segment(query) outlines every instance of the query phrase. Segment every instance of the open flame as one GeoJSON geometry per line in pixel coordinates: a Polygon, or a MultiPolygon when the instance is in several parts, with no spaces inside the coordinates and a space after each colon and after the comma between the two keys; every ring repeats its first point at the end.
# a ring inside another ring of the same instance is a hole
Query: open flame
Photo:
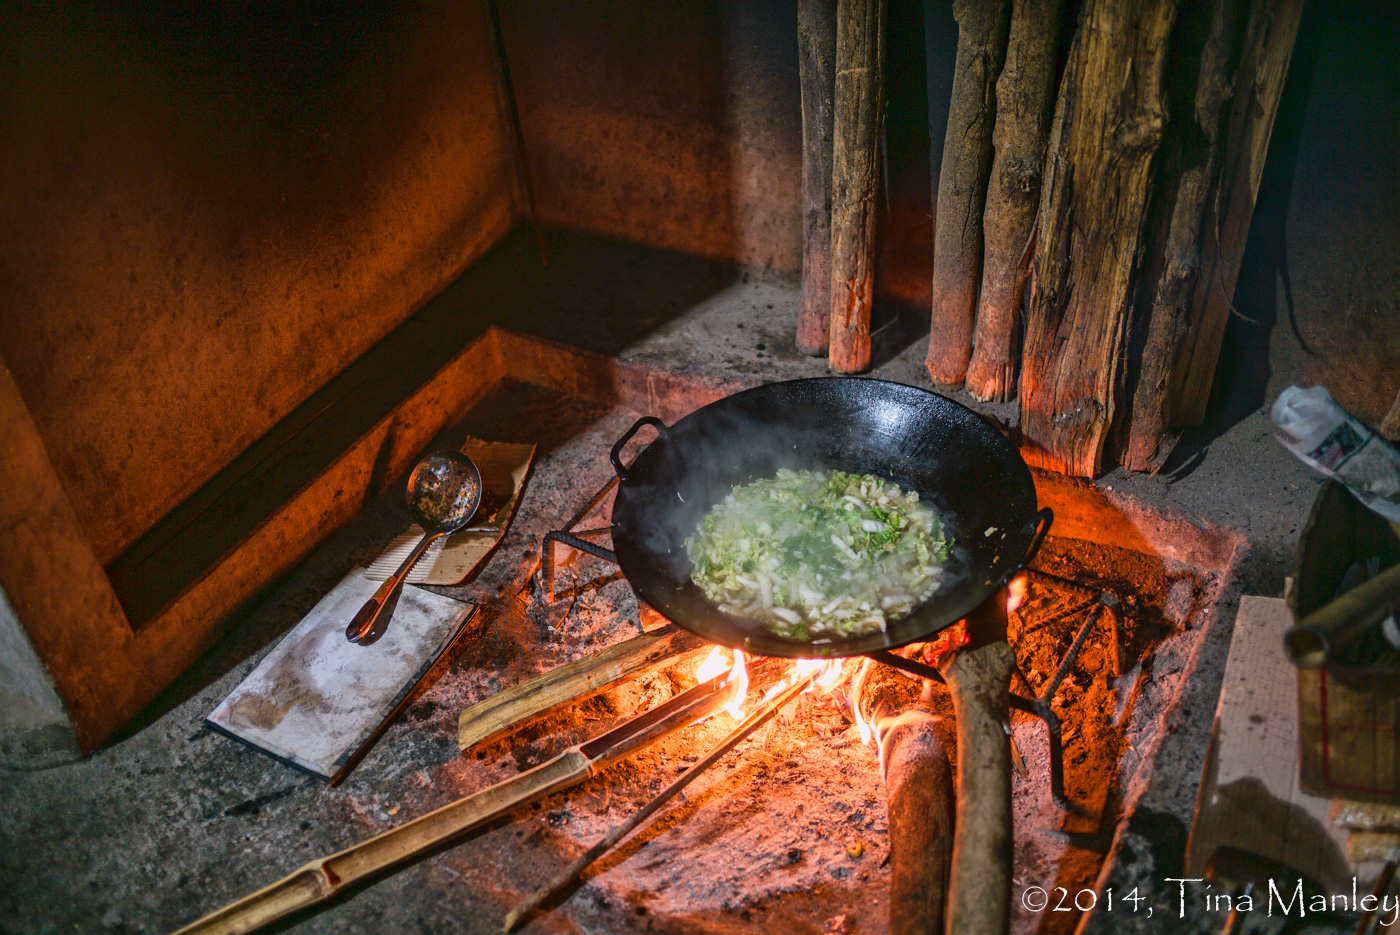
{"type": "Polygon", "coordinates": [[[1013,613],[1019,609],[1024,600],[1027,588],[1027,577],[1023,574],[1019,574],[1008,583],[1007,590],[1007,613],[1013,613]]]}
{"type": "MultiPolygon", "coordinates": [[[[852,678],[848,699],[855,723],[862,742],[868,745],[874,740],[878,746],[880,729],[864,716],[861,703],[867,677],[873,664],[872,660],[867,660],[852,678]]],[[[1006,610],[1008,614],[1013,613],[1019,609],[1023,603],[1027,592],[1027,576],[1019,573],[1006,586],[1006,610]]],[[[916,655],[923,655],[922,649],[925,644],[914,644],[909,648],[915,650],[916,655]]],[[[880,720],[880,714],[878,710],[874,714],[874,720],[880,720]]]]}
{"type": "Polygon", "coordinates": [[[824,694],[832,690],[840,681],[843,673],[844,659],[819,660],[815,659],[797,659],[786,678],[770,688],[762,698],[761,703],[765,703],[791,686],[805,679],[811,678],[811,683],[801,694],[807,694],[817,690],[824,694]]]}
{"type": "Polygon", "coordinates": [[[709,655],[701,664],[696,673],[697,679],[702,682],[715,678],[729,671],[729,683],[734,685],[734,699],[723,709],[734,718],[741,721],[745,715],[744,704],[748,689],[749,681],[744,652],[735,649],[732,664],[719,647],[714,647],[709,655]]]}
{"type": "MultiPolygon", "coordinates": [[[[816,692],[824,694],[834,689],[843,677],[845,659],[797,659],[784,678],[767,689],[759,704],[765,704],[785,690],[801,681],[810,679],[811,683],[802,694],[816,692]]],[[[735,685],[734,698],[724,709],[733,719],[742,720],[746,715],[745,700],[749,684],[746,656],[742,651],[735,649],[732,662],[721,648],[715,646],[696,671],[698,681],[706,681],[730,673],[730,683],[735,685]]]]}
{"type": "Polygon", "coordinates": [[[849,701],[855,722],[862,744],[869,746],[874,735],[873,725],[864,718],[861,708],[861,697],[863,693],[865,681],[873,664],[873,660],[866,659],[853,678],[849,697],[849,701]]]}
{"type": "MultiPolygon", "coordinates": [[[[768,689],[759,704],[765,704],[796,683],[810,677],[811,683],[803,694],[815,691],[821,694],[830,693],[841,681],[845,671],[845,659],[797,659],[786,677],[768,689]]],[[[746,716],[745,703],[749,682],[745,653],[736,649],[731,660],[720,647],[715,646],[696,672],[698,681],[707,681],[730,671],[729,683],[735,685],[733,698],[723,710],[738,721],[746,716]]],[[[868,745],[877,740],[878,727],[863,714],[861,701],[867,677],[874,663],[866,658],[852,677],[848,698],[854,722],[862,743],[868,745]]],[[[1015,612],[1024,601],[1027,585],[1025,575],[1018,575],[1007,585],[1006,608],[1008,613],[1015,612]]]]}
{"type": "Polygon", "coordinates": [[[696,677],[698,681],[704,682],[719,676],[730,666],[730,662],[724,658],[724,654],[720,647],[715,646],[696,671],[696,677]]]}

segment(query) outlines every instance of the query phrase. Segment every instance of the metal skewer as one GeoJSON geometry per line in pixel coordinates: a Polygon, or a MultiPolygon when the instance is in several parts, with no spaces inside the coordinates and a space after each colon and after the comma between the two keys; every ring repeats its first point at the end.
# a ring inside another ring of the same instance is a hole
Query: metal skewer
{"type": "Polygon", "coordinates": [[[672,797],[795,698],[809,687],[814,677],[814,673],[803,677],[748,717],[717,746],[687,770],[641,809],[590,848],[548,883],[538,889],[509,913],[504,922],[504,932],[511,932],[546,901],[556,896],[580,876],[584,870],[644,822],[672,797]]]}

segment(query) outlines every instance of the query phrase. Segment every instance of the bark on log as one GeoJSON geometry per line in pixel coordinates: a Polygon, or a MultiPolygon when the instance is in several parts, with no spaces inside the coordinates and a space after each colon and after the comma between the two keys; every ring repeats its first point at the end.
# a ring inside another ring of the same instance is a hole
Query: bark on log
{"type": "Polygon", "coordinates": [[[1161,246],[1144,270],[1144,286],[1155,285],[1141,325],[1145,330],[1134,379],[1130,374],[1131,413],[1123,465],[1132,471],[1156,471],[1164,463],[1175,442],[1176,433],[1169,433],[1169,385],[1173,364],[1189,331],[1187,304],[1200,271],[1204,218],[1216,181],[1223,110],[1229,97],[1248,0],[1214,0],[1187,8],[1178,29],[1180,60],[1197,63],[1197,67],[1179,69],[1174,77],[1194,85],[1172,95],[1172,112],[1179,116],[1168,130],[1162,151],[1158,203],[1152,208],[1161,229],[1155,236],[1161,246]]]}
{"type": "Polygon", "coordinates": [[[798,26],[803,145],[802,182],[803,238],[802,280],[796,335],[797,348],[806,355],[825,356],[828,350],[831,306],[831,236],[832,178],[837,0],[798,0],[798,26]]]}
{"type": "Polygon", "coordinates": [[[884,0],[838,0],[837,20],[831,231],[831,310],[829,326],[829,354],[831,370],[853,374],[870,366],[870,313],[873,296],[874,236],[878,173],[877,149],[882,119],[882,91],[884,0]]]}
{"type": "Polygon", "coordinates": [[[954,803],[951,772],[947,754],[937,728],[938,719],[924,710],[912,709],[899,715],[888,727],[881,726],[880,757],[888,805],[891,874],[889,926],[892,935],[934,935],[943,931],[945,896],[953,842],[954,803]]]}
{"type": "Polygon", "coordinates": [[[941,163],[935,216],[930,338],[925,364],[935,385],[954,386],[963,383],[970,357],[981,270],[983,209],[992,154],[992,135],[995,112],[995,84],[1005,53],[1007,6],[1005,0],[955,0],[953,9],[959,30],[952,95],[941,163]]]}
{"type": "Polygon", "coordinates": [[[1008,643],[1001,641],[957,651],[939,668],[947,681],[957,720],[958,771],[954,847],[949,886],[947,930],[951,935],[994,935],[1008,931],[1012,852],[1010,752],[1003,726],[1008,716],[1007,697],[1014,657],[1008,643]]]}
{"type": "Polygon", "coordinates": [[[1020,400],[1025,455],[1032,464],[1084,476],[1096,474],[1116,411],[1128,321],[1134,298],[1136,258],[1140,250],[1151,185],[1153,156],[1161,140],[1164,122],[1162,80],[1178,0],[1086,0],[1061,86],[1048,149],[1038,225],[1034,288],[1026,328],[1020,400]]]}
{"type": "Polygon", "coordinates": [[[996,113],[993,134],[993,156],[983,221],[984,255],[972,355],[965,379],[967,391],[978,400],[1006,401],[1014,395],[1018,355],[1018,329],[1023,290],[1029,273],[1022,263],[1032,231],[1039,202],[1045,144],[1053,105],[1061,9],[1060,0],[1013,0],[1005,63],[996,84],[996,113]]]}
{"type": "Polygon", "coordinates": [[[1301,17],[1303,0],[1258,0],[1251,13],[1231,103],[1220,177],[1206,217],[1201,274],[1197,277],[1188,306],[1189,336],[1171,377],[1172,426],[1198,424],[1204,417],[1246,242],[1270,138],[1301,17]]]}

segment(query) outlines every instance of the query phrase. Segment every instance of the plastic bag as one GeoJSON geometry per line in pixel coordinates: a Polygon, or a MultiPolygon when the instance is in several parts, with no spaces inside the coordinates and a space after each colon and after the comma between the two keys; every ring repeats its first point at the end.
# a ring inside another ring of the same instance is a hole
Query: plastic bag
{"type": "Polygon", "coordinates": [[[1392,522],[1400,523],[1400,451],[1337,404],[1325,388],[1290,386],[1281,393],[1271,409],[1271,416],[1279,431],[1278,440],[1303,461],[1322,473],[1343,483],[1365,505],[1392,522]]]}

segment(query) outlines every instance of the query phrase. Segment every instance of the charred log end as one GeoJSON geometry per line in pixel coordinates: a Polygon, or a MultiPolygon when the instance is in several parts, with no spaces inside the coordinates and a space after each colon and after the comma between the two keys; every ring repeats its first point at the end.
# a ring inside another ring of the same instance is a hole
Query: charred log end
{"type": "Polygon", "coordinates": [[[879,725],[881,764],[888,804],[891,866],[890,930],[893,935],[925,935],[942,931],[946,888],[951,861],[954,813],[953,783],[947,752],[938,730],[938,719],[926,711],[913,709],[879,725]]]}

